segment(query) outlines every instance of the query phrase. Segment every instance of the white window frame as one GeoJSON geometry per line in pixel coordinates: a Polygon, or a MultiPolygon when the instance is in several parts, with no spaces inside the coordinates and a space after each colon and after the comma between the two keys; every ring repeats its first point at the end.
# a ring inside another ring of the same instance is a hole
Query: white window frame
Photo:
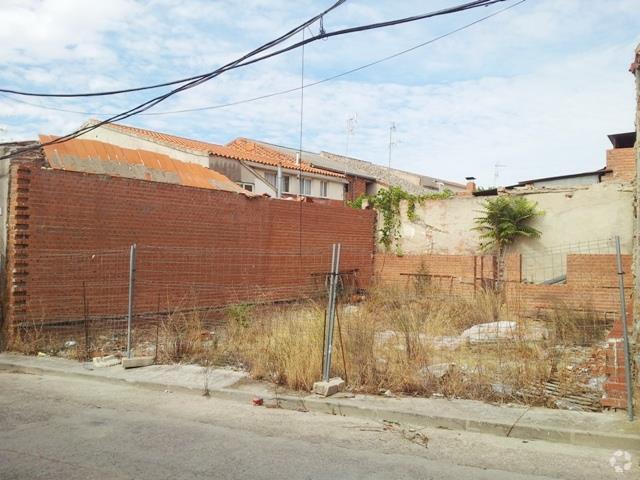
{"type": "Polygon", "coordinates": [[[328,196],[328,181],[324,180],[321,180],[320,183],[320,197],[327,198],[328,196]]]}
{"type": "Polygon", "coordinates": [[[271,172],[269,171],[264,173],[265,180],[269,185],[275,188],[277,187],[277,173],[275,172],[271,172]]]}
{"type": "Polygon", "coordinates": [[[312,180],[308,178],[303,177],[302,180],[302,185],[301,183],[302,190],[301,194],[303,195],[310,196],[311,194],[312,180]]]}
{"type": "Polygon", "coordinates": [[[254,192],[255,188],[254,184],[249,182],[237,182],[238,185],[245,190],[250,192],[254,192]]]}
{"type": "Polygon", "coordinates": [[[284,174],[281,178],[281,192],[284,193],[290,193],[291,182],[290,181],[290,176],[284,174]]]}

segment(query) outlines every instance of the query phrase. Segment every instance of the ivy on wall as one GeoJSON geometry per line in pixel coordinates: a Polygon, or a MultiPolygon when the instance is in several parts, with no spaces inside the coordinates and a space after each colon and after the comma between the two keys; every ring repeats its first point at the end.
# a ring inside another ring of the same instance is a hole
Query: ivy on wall
{"type": "Polygon", "coordinates": [[[379,241],[384,247],[386,251],[390,251],[395,245],[396,249],[396,253],[401,254],[399,247],[399,241],[401,238],[400,228],[402,223],[400,205],[403,200],[407,202],[407,217],[409,221],[413,222],[417,221],[416,206],[427,200],[442,200],[450,198],[454,196],[453,192],[449,190],[430,194],[418,195],[411,194],[397,186],[392,186],[387,189],[381,189],[374,195],[361,194],[356,200],[346,203],[350,206],[357,209],[361,209],[366,202],[368,206],[377,211],[382,217],[382,225],[379,231],[380,236],[379,241]]]}

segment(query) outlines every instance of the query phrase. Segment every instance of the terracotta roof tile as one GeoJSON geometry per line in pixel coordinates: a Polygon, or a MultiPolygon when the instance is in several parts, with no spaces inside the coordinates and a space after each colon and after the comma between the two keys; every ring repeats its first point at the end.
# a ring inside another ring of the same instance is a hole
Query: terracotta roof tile
{"type": "MultiPolygon", "coordinates": [[[[256,195],[243,189],[225,176],[215,171],[199,165],[180,161],[163,154],[137,149],[124,148],[96,140],[89,140],[79,138],[60,143],[43,147],[45,157],[51,168],[64,170],[104,174],[114,176],[177,184],[185,186],[239,193],[249,196],[256,195]]],[[[54,140],[59,137],[44,135],[39,135],[40,142],[45,143],[54,140]]]]}
{"type": "Polygon", "coordinates": [[[183,150],[204,154],[210,154],[241,161],[245,161],[274,166],[279,166],[283,168],[321,175],[344,178],[343,174],[316,168],[304,162],[300,165],[296,164],[289,155],[279,154],[274,155],[272,151],[268,149],[252,149],[250,145],[244,145],[242,141],[254,144],[244,139],[239,139],[225,146],[186,138],[150,130],[113,123],[104,125],[103,127],[113,129],[134,136],[141,137],[160,144],[183,150]]]}

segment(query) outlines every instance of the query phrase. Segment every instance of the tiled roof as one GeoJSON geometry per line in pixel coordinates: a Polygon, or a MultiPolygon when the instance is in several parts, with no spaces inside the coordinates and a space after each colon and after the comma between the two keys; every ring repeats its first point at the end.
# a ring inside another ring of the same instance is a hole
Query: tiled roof
{"type": "MultiPolygon", "coordinates": [[[[249,196],[255,195],[243,189],[222,174],[197,164],[184,162],[172,158],[166,155],[139,149],[122,148],[111,144],[95,140],[88,140],[76,138],[65,142],[43,147],[46,160],[53,169],[102,174],[113,176],[176,184],[185,186],[239,193],[249,196]]],[[[48,135],[39,135],[41,143],[50,142],[58,137],[48,135]]]]}
{"type": "Polygon", "coordinates": [[[341,174],[313,167],[303,161],[301,165],[296,164],[290,157],[285,155],[279,156],[265,155],[248,147],[244,149],[242,144],[225,146],[186,138],[150,130],[113,123],[102,126],[134,136],[141,137],[154,142],[182,150],[204,154],[210,154],[241,161],[246,161],[265,165],[276,166],[292,170],[300,170],[304,172],[335,177],[345,177],[341,174]]]}
{"type": "MultiPolygon", "coordinates": [[[[431,192],[438,187],[438,182],[442,182],[447,187],[451,187],[455,189],[464,189],[464,185],[391,168],[391,174],[388,168],[374,163],[350,157],[324,152],[316,153],[308,151],[302,151],[302,160],[317,168],[321,168],[369,179],[385,185],[389,184],[402,187],[407,192],[418,195],[431,192]],[[404,177],[411,176],[416,178],[416,183],[411,182],[404,177]]],[[[231,146],[243,146],[252,145],[253,150],[260,151],[262,155],[283,155],[293,159],[299,150],[252,139],[239,138],[226,145],[231,146]]]]}
{"type": "Polygon", "coordinates": [[[320,154],[321,159],[317,165],[327,168],[331,168],[331,164],[341,166],[348,171],[354,171],[364,175],[372,176],[378,179],[382,183],[388,184],[390,180],[393,185],[399,185],[406,189],[408,188],[417,189],[414,193],[424,193],[419,190],[425,188],[438,189],[438,183],[442,183],[446,187],[464,190],[465,186],[459,183],[418,174],[397,169],[391,168],[391,177],[389,174],[389,168],[384,166],[375,164],[371,162],[323,151],[320,154]],[[408,175],[414,177],[420,184],[414,184],[403,178],[408,175]]]}

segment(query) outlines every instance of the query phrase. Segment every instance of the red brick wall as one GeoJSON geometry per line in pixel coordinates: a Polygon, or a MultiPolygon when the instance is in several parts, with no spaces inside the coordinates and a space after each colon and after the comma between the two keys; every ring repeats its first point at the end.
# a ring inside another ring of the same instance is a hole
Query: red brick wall
{"type": "Polygon", "coordinates": [[[617,181],[628,182],[634,180],[636,171],[635,162],[635,148],[619,148],[617,149],[611,149],[607,150],[607,168],[614,171],[610,174],[606,175],[603,180],[606,181],[617,181]]]}
{"type": "MultiPolygon", "coordinates": [[[[507,259],[505,289],[507,301],[515,310],[526,316],[535,317],[562,304],[569,309],[595,311],[602,319],[614,325],[608,334],[607,359],[606,370],[608,378],[605,388],[607,396],[602,402],[605,407],[622,408],[626,407],[623,348],[621,340],[623,327],[620,317],[620,300],[615,255],[605,254],[592,255],[584,254],[568,254],[567,259],[567,283],[553,285],[521,283],[521,255],[512,255],[507,259]]],[[[374,271],[377,282],[407,286],[416,278],[400,274],[424,272],[435,276],[431,281],[451,295],[470,298],[481,285],[483,279],[494,279],[493,261],[491,257],[456,255],[412,255],[399,257],[394,255],[375,254],[374,271]],[[438,275],[447,276],[441,279],[438,275]]],[[[631,274],[632,255],[623,255],[623,265],[627,312],[627,324],[631,332],[633,323],[632,302],[633,278],[631,274]]]]}
{"type": "Polygon", "coordinates": [[[125,315],[127,301],[129,245],[138,244],[137,277],[135,303],[137,313],[156,311],[159,306],[212,306],[247,301],[290,299],[323,291],[324,277],[315,274],[330,270],[330,249],[333,241],[343,244],[341,270],[357,269],[358,282],[364,287],[372,275],[374,212],[339,206],[278,200],[261,197],[251,198],[236,194],[121,178],[44,169],[33,164],[11,166],[9,239],[8,244],[8,317],[10,322],[76,320],[83,316],[86,298],[90,316],[125,315]]]}
{"type": "MultiPolygon", "coordinates": [[[[535,315],[542,310],[550,309],[560,301],[571,308],[579,309],[588,307],[608,315],[613,319],[617,317],[619,310],[619,296],[615,255],[576,255],[568,254],[567,259],[567,283],[552,285],[521,283],[521,255],[510,255],[506,260],[506,280],[507,298],[515,302],[525,315],[535,315]]],[[[412,277],[402,274],[424,272],[437,277],[433,280],[445,285],[453,294],[468,294],[481,285],[483,280],[495,280],[495,263],[492,256],[452,255],[408,255],[399,257],[391,254],[376,254],[374,264],[374,273],[378,282],[405,285],[412,277]]],[[[631,255],[623,255],[623,264],[625,287],[628,297],[627,301],[628,319],[631,320],[631,302],[630,297],[632,289],[631,255]]],[[[622,329],[619,321],[609,336],[617,336],[622,329]]]]}
{"type": "Polygon", "coordinates": [[[356,199],[361,195],[366,193],[366,181],[360,177],[353,176],[347,175],[348,185],[349,190],[345,196],[345,201],[352,201],[356,199]]]}

